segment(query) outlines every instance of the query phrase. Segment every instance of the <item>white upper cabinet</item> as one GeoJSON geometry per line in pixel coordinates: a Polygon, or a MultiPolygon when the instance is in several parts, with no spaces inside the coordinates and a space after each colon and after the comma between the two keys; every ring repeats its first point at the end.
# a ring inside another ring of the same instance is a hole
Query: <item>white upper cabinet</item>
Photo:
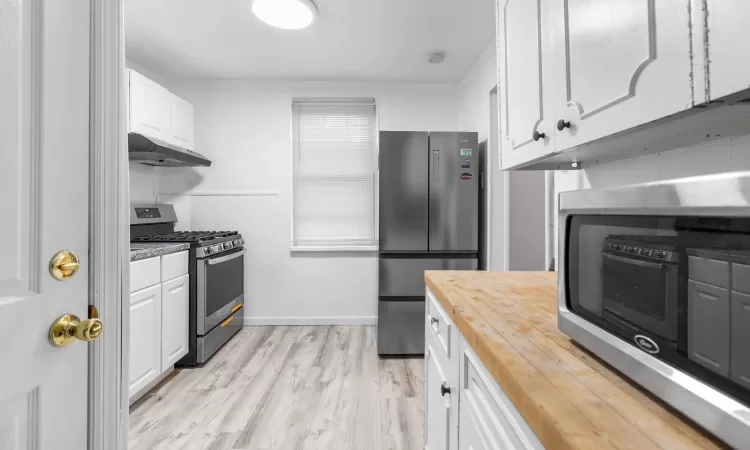
{"type": "Polygon", "coordinates": [[[190,150],[194,150],[194,107],[189,103],[179,97],[172,95],[172,139],[182,147],[190,150]]]}
{"type": "Polygon", "coordinates": [[[555,104],[558,152],[692,108],[690,37],[690,17],[684,0],[544,0],[543,3],[551,5],[549,30],[544,35],[553,49],[554,59],[548,64],[556,82],[550,90],[564,93],[560,103],[555,104]]]}
{"type": "Polygon", "coordinates": [[[161,86],[131,69],[130,74],[130,122],[129,131],[153,137],[168,142],[171,135],[172,121],[172,113],[170,103],[170,93],[161,86]]]}
{"type": "MultiPolygon", "coordinates": [[[[750,88],[750,49],[746,44],[747,30],[750,23],[750,1],[744,0],[707,0],[706,5],[707,10],[706,21],[709,31],[700,34],[708,41],[696,51],[704,51],[703,59],[708,61],[708,89],[710,96],[710,100],[715,100],[742,90],[750,88]]],[[[702,8],[700,0],[693,0],[693,8],[702,8]]],[[[695,24],[699,31],[703,29],[703,24],[695,24]]]]}
{"type": "Polygon", "coordinates": [[[163,87],[135,71],[129,70],[130,77],[129,110],[129,131],[145,135],[188,150],[194,150],[194,107],[188,102],[172,93],[163,87]]]}
{"type": "Polygon", "coordinates": [[[537,0],[499,0],[497,13],[498,27],[498,81],[502,111],[500,128],[502,135],[502,166],[511,166],[541,157],[554,151],[554,92],[544,88],[545,84],[550,84],[552,72],[544,69],[545,62],[550,59],[550,50],[548,42],[542,38],[546,14],[543,3],[537,0]]]}
{"type": "Polygon", "coordinates": [[[750,98],[750,50],[740,43],[750,19],[750,0],[557,0],[496,0],[497,20],[497,48],[501,169],[525,167],[544,169],[582,167],[591,162],[613,161],[700,143],[708,140],[750,132],[750,104],[737,102],[750,98]],[[716,100],[732,95],[727,101],[716,100]]]}

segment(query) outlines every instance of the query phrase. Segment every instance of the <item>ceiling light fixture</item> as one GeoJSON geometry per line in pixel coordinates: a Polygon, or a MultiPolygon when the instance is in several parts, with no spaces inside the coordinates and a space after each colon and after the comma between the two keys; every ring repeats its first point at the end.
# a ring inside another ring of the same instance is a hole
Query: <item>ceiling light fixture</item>
{"type": "Polygon", "coordinates": [[[252,12],[262,21],[274,27],[289,30],[297,30],[305,28],[311,25],[317,15],[317,9],[314,3],[310,0],[254,0],[252,4],[252,12]]]}

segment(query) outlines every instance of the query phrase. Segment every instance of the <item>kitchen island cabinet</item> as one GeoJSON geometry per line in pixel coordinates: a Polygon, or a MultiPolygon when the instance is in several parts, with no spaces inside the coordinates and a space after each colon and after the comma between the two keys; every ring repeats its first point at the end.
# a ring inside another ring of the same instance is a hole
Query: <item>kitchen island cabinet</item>
{"type": "MultiPolygon", "coordinates": [[[[549,272],[522,272],[508,273],[445,271],[430,271],[425,274],[427,303],[436,302],[435,311],[443,311],[447,317],[442,320],[445,330],[455,329],[456,355],[438,362],[442,377],[450,382],[451,370],[458,372],[458,384],[447,386],[451,391],[442,396],[442,384],[430,379],[436,371],[427,368],[425,437],[428,449],[433,441],[438,448],[481,449],[552,449],[681,448],[726,448],[722,443],[633,384],[587,351],[577,346],[557,328],[557,275],[549,272]],[[443,411],[457,402],[458,408],[457,419],[428,420],[432,411],[443,411]],[[445,447],[443,436],[457,437],[457,447],[445,447]]],[[[438,335],[434,327],[426,327],[427,342],[436,342],[438,335]]],[[[430,323],[431,309],[428,305],[425,318],[430,323]]],[[[444,357],[438,347],[437,356],[444,357]]]]}

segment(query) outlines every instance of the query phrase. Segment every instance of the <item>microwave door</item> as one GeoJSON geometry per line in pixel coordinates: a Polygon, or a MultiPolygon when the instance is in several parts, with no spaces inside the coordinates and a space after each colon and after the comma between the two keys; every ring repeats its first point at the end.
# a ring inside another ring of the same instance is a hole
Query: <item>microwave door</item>
{"type": "Polygon", "coordinates": [[[603,252],[603,308],[605,312],[645,330],[672,341],[677,340],[676,309],[677,279],[670,264],[649,261],[633,257],[627,257],[603,252]]]}

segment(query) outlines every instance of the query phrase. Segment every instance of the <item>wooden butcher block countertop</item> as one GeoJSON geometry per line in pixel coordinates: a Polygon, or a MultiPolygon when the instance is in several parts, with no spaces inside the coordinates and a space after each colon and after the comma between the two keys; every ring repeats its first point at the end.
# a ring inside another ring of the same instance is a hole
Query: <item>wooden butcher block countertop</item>
{"type": "Polygon", "coordinates": [[[550,449],[580,448],[585,449],[662,449],[725,448],[725,446],[675,411],[633,384],[624,376],[572,342],[557,326],[557,274],[552,272],[492,272],[428,271],[425,275],[426,284],[445,309],[476,353],[546,447],[550,449]]]}

